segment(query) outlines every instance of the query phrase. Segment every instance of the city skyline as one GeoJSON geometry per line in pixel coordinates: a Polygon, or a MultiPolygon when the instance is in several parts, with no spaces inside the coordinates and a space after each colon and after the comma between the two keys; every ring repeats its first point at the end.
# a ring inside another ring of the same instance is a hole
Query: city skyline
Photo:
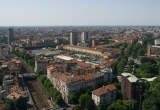
{"type": "Polygon", "coordinates": [[[0,8],[1,17],[0,22],[0,26],[77,26],[84,26],[82,25],[90,26],[101,25],[105,26],[105,25],[109,26],[122,25],[156,25],[156,26],[160,25],[160,15],[158,14],[160,1],[156,0],[154,2],[151,0],[140,0],[142,1],[136,0],[133,1],[129,0],[103,0],[99,1],[95,0],[61,0],[33,0],[35,1],[30,0],[24,1],[26,0],[15,0],[13,1],[7,0],[3,1],[1,1],[0,8]]]}

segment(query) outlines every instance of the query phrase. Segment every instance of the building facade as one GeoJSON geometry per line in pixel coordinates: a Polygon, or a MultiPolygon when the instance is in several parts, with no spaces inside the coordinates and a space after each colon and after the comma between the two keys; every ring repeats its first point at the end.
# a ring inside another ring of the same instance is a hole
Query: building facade
{"type": "Polygon", "coordinates": [[[5,58],[3,57],[8,57],[10,54],[10,46],[6,44],[0,44],[0,57],[5,58]]]}
{"type": "Polygon", "coordinates": [[[88,40],[88,32],[81,32],[81,42],[84,43],[88,40]]]}
{"type": "Polygon", "coordinates": [[[78,33],[76,32],[70,32],[70,45],[77,45],[78,41],[78,33]]]}
{"type": "Polygon", "coordinates": [[[8,44],[11,45],[11,43],[14,39],[14,32],[13,28],[9,28],[9,33],[8,40],[8,44]]]}
{"type": "Polygon", "coordinates": [[[35,59],[35,65],[34,72],[37,72],[39,70],[43,72],[45,75],[47,72],[47,68],[49,61],[47,59],[43,59],[43,58],[38,57],[36,58],[35,59]]]}
{"type": "Polygon", "coordinates": [[[98,105],[101,103],[105,104],[103,105],[108,105],[115,101],[116,99],[116,87],[114,85],[110,84],[111,85],[107,85],[97,89],[93,91],[92,92],[92,98],[95,104],[98,105]]]}
{"type": "Polygon", "coordinates": [[[51,81],[54,86],[62,95],[62,97],[66,103],[69,103],[69,99],[68,99],[70,94],[73,92],[78,92],[82,89],[87,88],[95,88],[100,84],[104,82],[108,82],[107,81],[112,79],[109,78],[111,78],[109,74],[113,74],[108,72],[109,71],[105,71],[103,70],[102,72],[95,74],[97,75],[90,74],[74,76],[73,74],[71,75],[66,75],[70,73],[68,73],[64,74],[66,73],[57,72],[56,68],[52,65],[50,65],[49,67],[48,65],[47,72],[47,78],[51,81]]]}
{"type": "Polygon", "coordinates": [[[156,46],[160,46],[160,39],[155,39],[155,41],[154,42],[156,46]]]}
{"type": "Polygon", "coordinates": [[[147,47],[147,56],[149,56],[160,57],[160,46],[151,45],[153,46],[149,45],[147,47]]]}
{"type": "Polygon", "coordinates": [[[137,99],[137,101],[140,97],[143,91],[143,85],[142,81],[132,74],[130,73],[122,73],[121,76],[122,74],[121,86],[121,90],[123,97],[124,100],[135,99],[137,99]]]}

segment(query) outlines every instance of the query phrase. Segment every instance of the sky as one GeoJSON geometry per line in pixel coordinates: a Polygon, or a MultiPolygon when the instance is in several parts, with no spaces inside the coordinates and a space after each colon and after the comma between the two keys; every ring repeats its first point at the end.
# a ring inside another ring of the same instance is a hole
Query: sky
{"type": "Polygon", "coordinates": [[[79,25],[90,25],[88,26],[97,25],[160,25],[160,0],[0,0],[0,26],[58,26],[79,25]]]}

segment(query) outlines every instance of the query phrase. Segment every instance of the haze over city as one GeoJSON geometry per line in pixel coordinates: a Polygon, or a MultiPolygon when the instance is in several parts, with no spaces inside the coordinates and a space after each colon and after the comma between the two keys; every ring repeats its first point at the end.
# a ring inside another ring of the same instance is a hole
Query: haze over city
{"type": "Polygon", "coordinates": [[[158,0],[0,0],[0,14],[1,12],[0,21],[0,26],[53,26],[58,25],[56,26],[71,25],[160,25],[160,16],[159,12],[160,8],[160,1],[158,0]]]}
{"type": "Polygon", "coordinates": [[[160,13],[160,0],[0,0],[0,85],[0,110],[160,110],[160,13]]]}

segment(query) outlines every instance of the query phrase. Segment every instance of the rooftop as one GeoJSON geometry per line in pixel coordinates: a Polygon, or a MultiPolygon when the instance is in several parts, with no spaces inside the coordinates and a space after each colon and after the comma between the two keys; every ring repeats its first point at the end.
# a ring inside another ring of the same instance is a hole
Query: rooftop
{"type": "Polygon", "coordinates": [[[125,77],[127,77],[128,80],[133,83],[133,82],[137,82],[139,79],[134,75],[130,73],[122,73],[121,75],[125,77]]]}
{"type": "Polygon", "coordinates": [[[112,91],[115,91],[116,89],[116,87],[112,84],[108,85],[107,85],[97,89],[91,92],[94,94],[100,96],[108,93],[112,91]]]}
{"type": "Polygon", "coordinates": [[[51,51],[47,49],[41,49],[37,50],[32,50],[31,53],[36,56],[43,55],[47,56],[60,54],[61,51],[60,50],[52,51],[51,51]]]}
{"type": "Polygon", "coordinates": [[[55,57],[61,59],[66,60],[73,60],[73,58],[68,56],[60,55],[59,55],[55,57]]]}

